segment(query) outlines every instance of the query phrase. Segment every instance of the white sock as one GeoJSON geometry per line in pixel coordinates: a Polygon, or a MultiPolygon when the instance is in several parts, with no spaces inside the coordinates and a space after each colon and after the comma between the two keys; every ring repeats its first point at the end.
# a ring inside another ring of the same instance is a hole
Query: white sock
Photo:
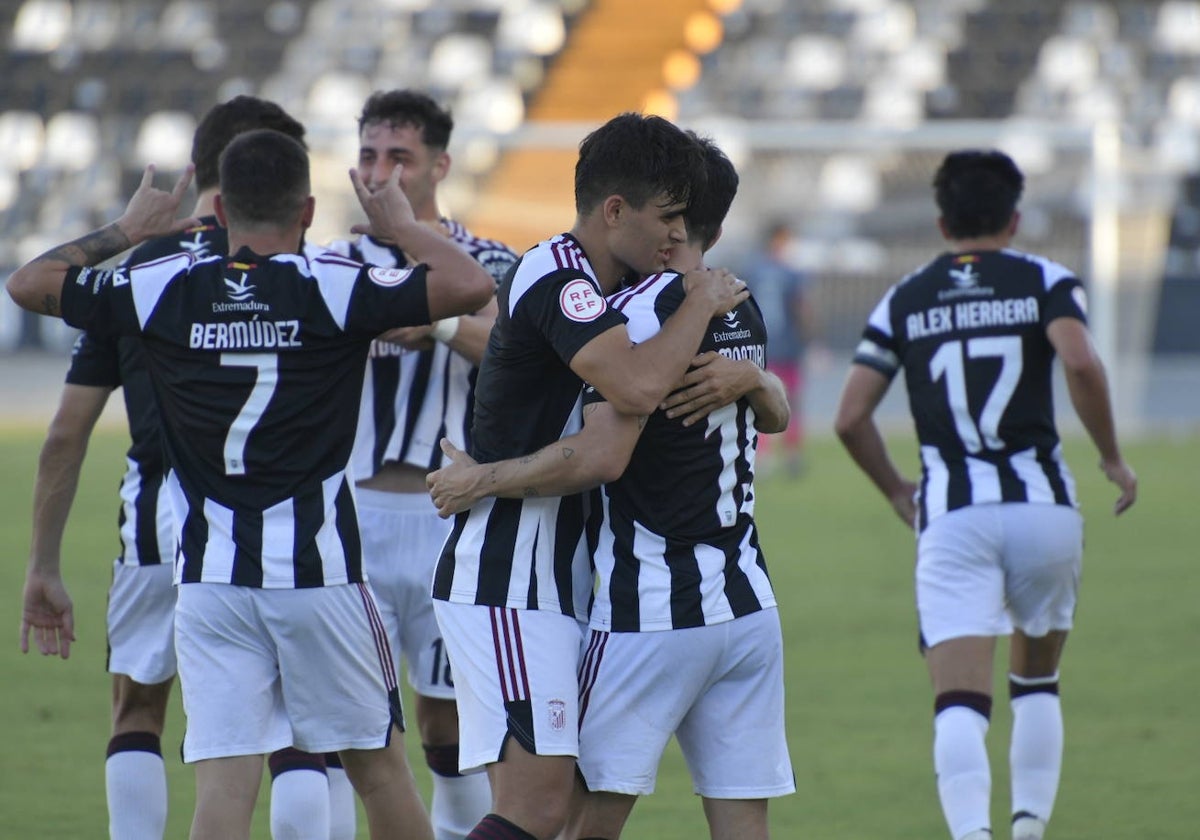
{"type": "Polygon", "coordinates": [[[944,709],[934,718],[934,765],[942,808],[952,837],[960,840],[979,830],[990,830],[990,798],[991,778],[985,739],[990,722],[980,712],[955,704],[944,709]]]}
{"type": "Polygon", "coordinates": [[[330,809],[330,840],[355,840],[357,827],[357,810],[355,792],[344,769],[340,767],[327,766],[327,775],[330,809]]]}
{"type": "MultiPolygon", "coordinates": [[[[105,765],[106,794],[109,817],[109,835],[112,840],[161,840],[165,832],[168,800],[165,767],[161,754],[140,749],[121,749],[108,755],[105,765]]],[[[156,744],[158,739],[145,733],[135,733],[152,738],[156,744]]]]}
{"type": "MultiPolygon", "coordinates": [[[[1060,699],[1057,694],[1045,691],[1037,691],[1012,698],[1013,721],[1010,748],[1010,767],[1012,791],[1012,813],[1016,815],[1024,812],[1045,822],[1050,818],[1058,789],[1062,763],[1064,732],[1060,699]]],[[[1057,676],[1038,681],[1015,678],[1010,676],[1011,681],[1022,686],[1057,683],[1057,676]]]]}
{"type": "Polygon", "coordinates": [[[326,775],[316,770],[308,769],[290,769],[275,776],[272,781],[270,803],[270,824],[272,840],[328,840],[330,833],[330,796],[326,775]]]}
{"type": "Polygon", "coordinates": [[[435,840],[463,840],[483,817],[491,811],[492,798],[490,785],[487,774],[482,772],[458,776],[444,776],[434,772],[432,776],[433,790],[430,816],[434,831],[435,840]]]}

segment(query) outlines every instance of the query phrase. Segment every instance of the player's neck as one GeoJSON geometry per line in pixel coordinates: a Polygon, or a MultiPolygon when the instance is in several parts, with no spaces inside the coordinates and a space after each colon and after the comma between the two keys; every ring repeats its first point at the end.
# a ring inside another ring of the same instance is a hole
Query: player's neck
{"type": "Polygon", "coordinates": [[[1009,247],[1012,237],[1005,234],[998,234],[989,236],[963,239],[955,239],[949,240],[950,250],[954,253],[960,253],[986,251],[998,251],[1009,247]]]}
{"type": "Polygon", "coordinates": [[[213,187],[200,192],[197,198],[196,204],[191,214],[193,217],[203,217],[215,215],[214,202],[214,198],[219,192],[219,187],[213,187]]]}
{"type": "Polygon", "coordinates": [[[301,244],[301,231],[296,229],[281,230],[277,229],[264,228],[251,231],[236,231],[231,228],[228,232],[229,252],[232,256],[243,248],[247,248],[257,255],[266,256],[285,253],[292,254],[299,253],[301,244]]]}
{"type": "Polygon", "coordinates": [[[570,233],[581,245],[595,274],[602,292],[607,295],[617,290],[628,268],[613,257],[607,246],[607,231],[602,224],[595,224],[596,213],[591,218],[578,218],[570,233]]]}

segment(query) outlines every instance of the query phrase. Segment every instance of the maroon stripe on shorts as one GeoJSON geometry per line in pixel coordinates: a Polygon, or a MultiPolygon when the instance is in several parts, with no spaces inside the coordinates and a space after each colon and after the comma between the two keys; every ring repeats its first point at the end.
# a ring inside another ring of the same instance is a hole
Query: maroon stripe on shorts
{"type": "Polygon", "coordinates": [[[375,601],[364,583],[356,583],[360,594],[372,633],[384,678],[385,686],[389,692],[398,689],[395,667],[386,631],[375,601]]]}
{"type": "Polygon", "coordinates": [[[582,723],[590,701],[590,696],[597,677],[605,648],[610,634],[604,631],[592,630],[586,651],[580,667],[579,679],[580,685],[580,723],[582,723]]]}

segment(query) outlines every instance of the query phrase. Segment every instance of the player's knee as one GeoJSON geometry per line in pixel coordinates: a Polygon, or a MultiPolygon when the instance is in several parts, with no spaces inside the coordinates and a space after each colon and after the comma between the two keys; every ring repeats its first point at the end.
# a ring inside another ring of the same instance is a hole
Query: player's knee
{"type": "Polygon", "coordinates": [[[956,707],[969,709],[977,713],[986,720],[990,720],[992,705],[992,699],[990,695],[981,692],[966,690],[950,690],[939,693],[935,699],[935,716],[945,711],[956,707]]]}
{"type": "Polygon", "coordinates": [[[416,702],[417,726],[423,745],[442,746],[457,745],[459,738],[459,723],[455,701],[451,700],[425,697],[418,694],[416,702]]]}

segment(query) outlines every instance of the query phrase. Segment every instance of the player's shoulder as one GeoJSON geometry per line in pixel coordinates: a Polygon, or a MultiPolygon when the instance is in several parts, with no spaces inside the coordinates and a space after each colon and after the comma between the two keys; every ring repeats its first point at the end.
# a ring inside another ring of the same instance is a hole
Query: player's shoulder
{"type": "Polygon", "coordinates": [[[609,303],[613,308],[623,312],[641,309],[653,309],[669,301],[679,302],[686,293],[683,284],[683,274],[668,270],[644,277],[609,296],[609,303]]]}
{"type": "Polygon", "coordinates": [[[165,257],[180,254],[186,254],[197,260],[227,254],[228,242],[226,230],[217,223],[215,217],[203,217],[199,224],[174,235],[154,238],[143,243],[133,250],[127,259],[122,262],[123,266],[134,266],[157,261],[165,257]]]}
{"type": "Polygon", "coordinates": [[[1076,272],[1065,265],[1046,256],[1009,248],[999,252],[1001,256],[1018,264],[1023,264],[1035,270],[1039,274],[1045,290],[1049,291],[1061,282],[1067,281],[1073,284],[1079,282],[1076,272]]]}

